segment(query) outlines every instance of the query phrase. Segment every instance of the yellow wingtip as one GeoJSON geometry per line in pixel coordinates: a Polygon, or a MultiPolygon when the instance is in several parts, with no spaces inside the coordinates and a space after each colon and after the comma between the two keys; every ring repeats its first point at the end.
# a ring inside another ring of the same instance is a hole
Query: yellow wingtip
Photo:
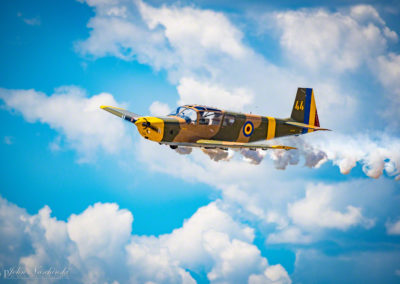
{"type": "Polygon", "coordinates": [[[105,105],[101,105],[100,107],[101,109],[110,108],[114,109],[125,110],[125,109],[117,107],[105,105]]]}

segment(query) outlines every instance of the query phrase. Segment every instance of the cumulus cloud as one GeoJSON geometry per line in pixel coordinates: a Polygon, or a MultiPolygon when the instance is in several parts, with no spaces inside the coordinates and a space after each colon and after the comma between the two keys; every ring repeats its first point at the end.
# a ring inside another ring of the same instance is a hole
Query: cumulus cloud
{"type": "Polygon", "coordinates": [[[346,230],[352,226],[361,225],[367,228],[374,226],[374,220],[363,217],[361,212],[361,208],[355,207],[350,205],[346,206],[345,212],[341,212],[331,208],[332,197],[334,189],[332,186],[320,185],[314,185],[307,188],[305,198],[288,205],[288,215],[292,220],[294,224],[304,227],[312,227],[335,228],[343,230],[346,230]]]}
{"type": "MultiPolygon", "coordinates": [[[[374,7],[370,5],[356,5],[334,12],[323,9],[304,9],[293,11],[276,12],[269,16],[276,27],[279,31],[280,45],[291,63],[299,68],[305,66],[316,74],[323,72],[327,74],[343,74],[347,71],[356,71],[363,67],[362,73],[368,73],[379,80],[385,91],[375,89],[380,95],[372,95],[370,91],[360,93],[354,92],[353,97],[357,96],[366,107],[371,100],[375,101],[373,112],[385,119],[390,131],[398,127],[398,110],[400,103],[399,98],[400,90],[398,80],[399,66],[399,54],[391,52],[390,44],[398,41],[398,36],[396,32],[390,29],[374,7]],[[382,100],[386,100],[386,107],[379,107],[382,100]]],[[[373,91],[373,85],[368,89],[373,91]]]]}
{"type": "Polygon", "coordinates": [[[233,110],[241,110],[246,105],[252,102],[253,95],[247,90],[243,88],[239,88],[228,91],[221,86],[216,85],[212,85],[206,82],[199,82],[192,78],[183,77],[179,82],[177,89],[181,99],[177,103],[181,105],[186,104],[194,104],[192,103],[207,105],[209,106],[222,107],[233,110]]]}
{"type": "Polygon", "coordinates": [[[266,242],[269,244],[292,243],[293,244],[308,244],[312,242],[313,240],[312,236],[304,233],[297,227],[291,226],[293,227],[287,227],[280,231],[273,233],[269,234],[266,242]]]}
{"type": "MultiPolygon", "coordinates": [[[[166,68],[173,73],[182,74],[190,70],[206,68],[207,72],[213,72],[207,64],[211,58],[219,54],[241,58],[246,52],[246,48],[241,42],[242,34],[223,14],[208,10],[204,10],[187,7],[182,8],[177,6],[155,8],[139,0],[130,3],[122,1],[101,2],[93,1],[87,1],[88,5],[95,7],[97,15],[89,21],[88,27],[92,29],[90,38],[77,44],[77,48],[81,53],[102,56],[110,54],[129,61],[136,57],[141,62],[152,65],[155,69],[166,68]],[[126,12],[120,15],[111,12],[122,9],[126,12]],[[223,37],[224,41],[219,40],[223,37]]],[[[176,79],[182,75],[171,75],[176,79]]]]}
{"type": "Polygon", "coordinates": [[[200,272],[205,270],[211,283],[230,282],[240,279],[246,282],[250,279],[262,279],[276,283],[290,283],[291,281],[286,271],[279,265],[270,266],[253,242],[255,233],[251,228],[235,221],[214,202],[200,209],[179,228],[170,233],[157,237],[132,235],[133,216],[128,210],[119,208],[115,203],[97,203],[79,214],[72,214],[65,223],[52,217],[50,208],[46,206],[34,215],[30,215],[24,210],[0,197],[0,217],[2,241],[0,255],[1,264],[7,267],[20,265],[29,274],[33,275],[35,267],[53,267],[57,269],[68,268],[70,278],[82,283],[95,282],[172,283],[196,283],[187,270],[200,272]]]}
{"type": "Polygon", "coordinates": [[[385,95],[391,99],[391,107],[381,112],[382,116],[387,118],[390,122],[389,124],[391,128],[399,128],[399,124],[398,119],[390,119],[393,117],[398,117],[398,110],[400,107],[400,83],[398,79],[400,76],[400,54],[390,53],[386,55],[382,55],[377,58],[377,63],[375,66],[378,68],[374,68],[375,73],[381,83],[385,88],[385,95]]]}
{"type": "Polygon", "coordinates": [[[400,84],[398,79],[400,76],[400,54],[390,53],[386,56],[382,56],[378,57],[378,64],[377,66],[379,71],[378,74],[379,78],[385,87],[392,88],[394,92],[398,94],[398,100],[400,100],[400,84]]]}
{"type": "Polygon", "coordinates": [[[171,110],[168,104],[157,101],[154,101],[150,106],[149,108],[151,115],[158,116],[165,116],[171,113],[171,110]]]}
{"type": "Polygon", "coordinates": [[[270,266],[265,270],[263,274],[259,275],[251,275],[248,282],[250,284],[260,284],[265,283],[278,284],[288,284],[292,283],[285,269],[279,264],[271,266],[270,266]]]}
{"type": "MultiPolygon", "coordinates": [[[[312,76],[312,80],[306,76],[301,76],[304,72],[294,72],[290,69],[276,66],[267,61],[263,56],[244,44],[242,32],[223,13],[197,8],[174,5],[154,7],[140,0],[132,3],[117,1],[107,2],[87,1],[89,5],[95,8],[96,14],[89,22],[90,37],[78,45],[81,52],[97,56],[113,55],[128,60],[135,60],[150,65],[157,70],[161,68],[166,70],[171,81],[176,84],[179,97],[178,104],[189,103],[203,103],[231,109],[245,110],[250,108],[255,101],[259,107],[259,112],[277,116],[288,113],[296,88],[305,84],[312,86],[317,90],[318,106],[321,121],[324,126],[346,131],[357,129],[368,120],[380,126],[379,121],[363,114],[361,110],[366,101],[357,99],[357,91],[341,88],[341,83],[331,76],[312,76]],[[214,39],[221,35],[233,42],[228,48],[214,39]],[[117,8],[126,10],[123,15],[110,15],[110,11],[117,8]],[[213,24],[212,33],[208,27],[213,24]],[[195,33],[197,38],[192,38],[195,33]]],[[[311,35],[319,40],[292,40],[301,45],[293,49],[301,53],[312,50],[312,56],[323,56],[328,64],[342,64],[344,69],[361,64],[365,57],[373,57],[372,53],[378,55],[383,54],[387,48],[387,42],[395,37],[383,21],[376,10],[370,6],[355,6],[333,13],[322,9],[279,12],[274,14],[274,22],[281,23],[281,39],[290,34],[297,38],[303,32],[307,33],[307,39],[311,35]],[[329,27],[336,32],[329,36],[329,40],[324,40],[319,35],[323,29],[315,29],[320,26],[329,27]],[[303,22],[307,25],[295,25],[296,21],[303,22]],[[310,42],[314,43],[315,50],[309,47],[310,42]],[[301,31],[297,31],[294,27],[302,26],[301,31]],[[356,40],[362,34],[363,40],[356,40]],[[345,58],[351,57],[354,63],[345,58]],[[317,52],[320,48],[325,52],[317,52]],[[330,55],[337,52],[337,56],[330,55]],[[353,52],[359,55],[352,56],[353,52]]],[[[298,58],[308,58],[302,54],[298,58]]],[[[323,156],[314,158],[323,160],[323,156]]]]}
{"type": "Polygon", "coordinates": [[[242,33],[223,15],[210,10],[206,10],[194,9],[190,7],[179,8],[162,6],[161,8],[155,8],[139,0],[136,2],[143,18],[150,29],[154,29],[159,25],[165,26],[165,34],[171,44],[178,52],[182,56],[181,60],[186,61],[190,61],[194,60],[191,55],[196,55],[201,57],[203,53],[207,51],[226,53],[234,57],[240,57],[246,52],[246,48],[241,44],[242,33]]]}
{"type": "Polygon", "coordinates": [[[264,226],[274,226],[277,230],[268,234],[268,242],[273,243],[283,242],[309,244],[326,237],[325,233],[327,229],[345,231],[357,226],[368,230],[374,225],[376,216],[384,216],[392,210],[396,203],[396,181],[385,178],[380,180],[364,179],[359,181],[339,183],[336,182],[306,185],[303,179],[308,175],[307,170],[301,167],[288,168],[286,172],[274,170],[274,164],[266,161],[256,166],[244,161],[240,158],[233,156],[228,163],[213,162],[198,149],[193,149],[191,155],[178,155],[166,147],[148,143],[144,141],[136,147],[139,160],[147,165],[151,170],[166,173],[186,180],[204,183],[214,187],[221,192],[225,206],[229,207],[233,215],[264,226]],[[384,215],[377,204],[387,203],[384,215]],[[291,211],[288,210],[287,204],[292,204],[291,211]],[[325,219],[315,220],[322,215],[325,219]],[[301,208],[306,208],[303,213],[301,208]],[[311,215],[309,220],[306,215],[311,215]]]}
{"type": "Polygon", "coordinates": [[[67,227],[69,238],[76,243],[79,254],[81,258],[86,258],[91,255],[96,255],[101,258],[108,258],[110,262],[116,260],[112,258],[115,251],[121,251],[131,235],[131,226],[133,219],[132,213],[124,209],[119,209],[118,204],[104,204],[98,203],[93,206],[89,206],[84,212],[78,215],[73,214],[69,218],[67,227]],[[106,226],[99,226],[100,222],[106,224],[106,226]],[[88,230],[91,234],[87,234],[88,230]]]}
{"type": "Polygon", "coordinates": [[[385,225],[386,226],[386,230],[388,235],[400,235],[400,219],[398,220],[393,222],[391,221],[387,221],[385,225]]]}
{"type": "Polygon", "coordinates": [[[60,132],[70,146],[79,152],[79,162],[86,162],[92,160],[95,154],[99,150],[103,150],[109,153],[116,153],[128,145],[131,140],[126,131],[122,121],[109,116],[99,108],[102,105],[108,105],[119,106],[111,94],[102,93],[88,98],[82,89],[75,87],[60,87],[50,96],[32,89],[28,90],[13,90],[0,88],[0,98],[8,109],[22,114],[27,121],[31,123],[39,122],[47,124],[52,128],[60,132]]]}
{"type": "Polygon", "coordinates": [[[370,59],[384,52],[387,46],[387,41],[397,39],[396,33],[388,28],[373,6],[364,5],[352,6],[349,10],[332,13],[324,9],[305,9],[297,11],[278,12],[274,15],[277,23],[277,27],[282,30],[282,34],[280,38],[280,43],[287,53],[292,59],[305,65],[309,68],[315,69],[319,69],[323,66],[329,66],[337,71],[352,70],[358,67],[370,59]]]}

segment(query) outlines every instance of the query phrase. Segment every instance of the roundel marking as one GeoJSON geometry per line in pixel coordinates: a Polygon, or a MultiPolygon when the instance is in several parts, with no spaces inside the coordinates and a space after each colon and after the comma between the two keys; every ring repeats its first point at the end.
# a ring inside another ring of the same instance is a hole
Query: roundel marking
{"type": "Polygon", "coordinates": [[[243,132],[244,136],[248,137],[252,134],[254,130],[254,126],[252,122],[250,121],[249,121],[245,123],[243,127],[243,132]]]}

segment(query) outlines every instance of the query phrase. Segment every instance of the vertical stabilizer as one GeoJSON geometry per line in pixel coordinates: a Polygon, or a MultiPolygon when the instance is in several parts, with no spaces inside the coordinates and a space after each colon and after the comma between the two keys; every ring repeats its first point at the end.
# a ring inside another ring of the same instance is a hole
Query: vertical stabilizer
{"type": "MultiPolygon", "coordinates": [[[[317,111],[314,93],[312,88],[298,88],[296,96],[291,115],[291,119],[297,122],[318,127],[320,126],[317,111]]],[[[314,130],[304,128],[302,133],[311,132],[314,130]]]]}

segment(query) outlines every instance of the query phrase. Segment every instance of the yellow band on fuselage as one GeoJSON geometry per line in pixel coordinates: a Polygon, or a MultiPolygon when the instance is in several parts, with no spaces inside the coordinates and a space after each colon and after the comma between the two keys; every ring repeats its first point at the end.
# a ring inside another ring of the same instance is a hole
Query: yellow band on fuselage
{"type": "Polygon", "coordinates": [[[275,118],[271,117],[267,117],[268,121],[267,138],[266,138],[267,140],[272,139],[275,137],[276,123],[276,122],[275,118]]]}

